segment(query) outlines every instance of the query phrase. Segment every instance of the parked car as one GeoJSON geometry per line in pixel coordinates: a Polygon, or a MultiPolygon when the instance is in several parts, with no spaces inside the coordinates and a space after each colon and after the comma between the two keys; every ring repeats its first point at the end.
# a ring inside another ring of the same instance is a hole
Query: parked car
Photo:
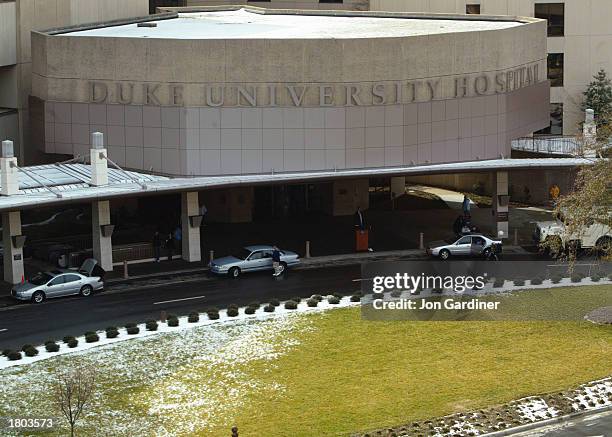
{"type": "MultiPolygon", "coordinates": [[[[267,270],[273,270],[272,259],[273,246],[267,245],[254,245],[244,247],[240,252],[229,256],[213,259],[209,265],[211,273],[226,275],[235,278],[239,277],[244,272],[267,270]]],[[[281,254],[281,267],[286,268],[300,264],[299,255],[293,252],[279,249],[281,254]]]]}
{"type": "Polygon", "coordinates": [[[18,300],[31,301],[35,303],[40,303],[49,298],[80,294],[85,297],[91,296],[96,291],[102,290],[104,285],[103,280],[104,271],[98,264],[96,260],[90,258],[86,260],[78,271],[63,269],[37,273],[35,276],[25,282],[14,286],[11,291],[11,295],[18,300]]]}
{"type": "Polygon", "coordinates": [[[471,234],[467,235],[454,237],[445,241],[436,241],[429,243],[426,250],[429,255],[445,260],[449,259],[452,256],[460,257],[465,256],[489,258],[489,255],[493,253],[497,254],[501,253],[502,247],[502,241],[498,240],[494,240],[480,234],[471,234]]]}
{"type": "Polygon", "coordinates": [[[607,225],[593,221],[586,227],[574,235],[569,235],[566,231],[563,216],[559,215],[556,220],[537,222],[534,230],[533,237],[534,243],[541,245],[547,242],[548,250],[553,249],[566,250],[571,246],[581,249],[593,249],[599,254],[603,255],[612,253],[612,229],[607,225]]]}

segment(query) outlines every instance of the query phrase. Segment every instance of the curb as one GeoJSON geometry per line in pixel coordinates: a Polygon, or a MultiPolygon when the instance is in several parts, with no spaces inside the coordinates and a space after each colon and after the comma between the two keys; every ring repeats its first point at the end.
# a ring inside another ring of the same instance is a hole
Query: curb
{"type": "Polygon", "coordinates": [[[507,436],[553,424],[560,423],[577,418],[584,417],[608,411],[612,411],[612,405],[609,405],[602,408],[592,410],[575,412],[566,415],[544,420],[545,421],[534,422],[507,429],[479,435],[482,437],[496,437],[507,436]]]}

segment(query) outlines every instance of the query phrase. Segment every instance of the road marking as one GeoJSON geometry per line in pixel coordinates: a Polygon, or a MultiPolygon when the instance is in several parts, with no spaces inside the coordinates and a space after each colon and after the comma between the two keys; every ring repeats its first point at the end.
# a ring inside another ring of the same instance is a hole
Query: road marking
{"type": "Polygon", "coordinates": [[[2,329],[0,329],[0,332],[4,332],[8,330],[9,329],[4,328],[2,329]]]}
{"type": "Polygon", "coordinates": [[[156,302],[152,303],[155,305],[177,302],[184,301],[188,300],[201,299],[205,298],[205,296],[197,296],[195,297],[191,297],[179,299],[171,300],[156,302]]]}

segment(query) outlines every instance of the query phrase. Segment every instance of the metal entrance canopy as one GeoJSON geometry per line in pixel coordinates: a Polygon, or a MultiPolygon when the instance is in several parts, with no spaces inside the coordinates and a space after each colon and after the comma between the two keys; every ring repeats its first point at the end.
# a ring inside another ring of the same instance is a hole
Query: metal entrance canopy
{"type": "Polygon", "coordinates": [[[91,171],[89,164],[53,164],[20,168],[19,181],[20,194],[0,197],[0,212],[21,210],[46,205],[52,205],[157,194],[187,192],[219,188],[286,183],[310,183],[340,179],[352,179],[372,177],[409,176],[439,174],[487,172],[532,169],[569,169],[593,164],[594,159],[576,158],[543,158],[539,159],[500,159],[454,163],[359,169],[345,169],[298,172],[276,173],[272,172],[264,174],[190,177],[173,178],[111,168],[108,169],[109,185],[97,186],[90,185],[91,171]]]}

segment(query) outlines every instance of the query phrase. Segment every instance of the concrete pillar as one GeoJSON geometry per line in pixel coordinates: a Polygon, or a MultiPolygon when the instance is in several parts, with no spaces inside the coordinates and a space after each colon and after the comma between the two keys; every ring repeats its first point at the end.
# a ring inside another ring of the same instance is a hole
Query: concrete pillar
{"type": "Polygon", "coordinates": [[[390,184],[391,198],[393,199],[405,194],[406,178],[404,177],[392,177],[390,180],[390,184]]]}
{"type": "Polygon", "coordinates": [[[14,285],[21,282],[24,274],[23,257],[23,238],[19,238],[13,239],[13,237],[21,237],[21,220],[19,210],[12,212],[7,212],[2,214],[4,262],[4,281],[14,285]]]}
{"type": "Polygon", "coordinates": [[[94,132],[92,135],[92,148],[90,151],[91,175],[91,184],[95,186],[108,185],[108,163],[106,158],[107,154],[107,150],[104,148],[103,141],[103,134],[99,132],[94,132]]]}
{"type": "Polygon", "coordinates": [[[495,231],[497,238],[506,239],[509,237],[509,207],[508,172],[504,171],[498,171],[493,174],[492,212],[493,220],[493,228],[495,231]]]}
{"type": "Polygon", "coordinates": [[[182,237],[182,258],[189,262],[194,262],[201,261],[200,230],[201,219],[200,212],[198,194],[197,192],[185,192],[181,194],[181,215],[182,237]]]}
{"type": "Polygon", "coordinates": [[[106,271],[113,271],[112,248],[112,237],[113,227],[110,218],[110,203],[107,201],[94,201],[92,204],[92,226],[93,248],[93,256],[98,262],[101,267],[106,271]]]}
{"type": "MultiPolygon", "coordinates": [[[[5,282],[12,284],[18,284],[23,278],[24,273],[23,258],[23,247],[24,239],[21,234],[21,220],[19,211],[7,212],[2,214],[3,239],[4,277],[5,282]]],[[[17,160],[14,156],[14,149],[13,142],[9,140],[2,141],[2,155],[0,159],[0,165],[1,177],[0,181],[2,185],[0,193],[4,196],[11,196],[19,193],[19,184],[17,160]]]]}

